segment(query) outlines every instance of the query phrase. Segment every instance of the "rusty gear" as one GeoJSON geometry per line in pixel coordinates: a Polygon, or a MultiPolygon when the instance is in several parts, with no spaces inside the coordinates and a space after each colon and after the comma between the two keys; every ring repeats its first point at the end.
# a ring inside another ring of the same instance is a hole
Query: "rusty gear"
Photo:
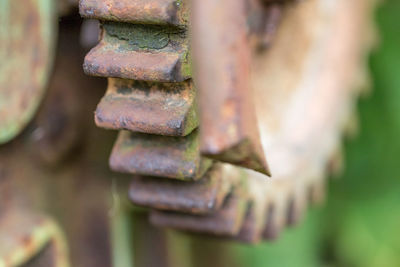
{"type": "Polygon", "coordinates": [[[101,23],[100,43],[85,57],[84,68],[86,74],[108,78],[108,90],[94,113],[97,126],[121,131],[112,152],[110,163],[112,170],[134,174],[129,191],[130,198],[135,204],[151,207],[150,220],[157,225],[233,238],[247,242],[258,242],[262,239],[274,239],[285,226],[297,223],[302,217],[309,203],[320,203],[324,197],[327,167],[331,166],[350,118],[364,76],[363,59],[370,46],[370,28],[367,21],[370,15],[371,2],[362,0],[348,1],[309,0],[297,3],[289,1],[231,1],[193,0],[190,9],[187,1],[167,0],[144,0],[128,1],[106,0],[80,0],[80,12],[83,17],[99,19],[101,23]],[[267,178],[270,169],[265,161],[267,152],[273,178],[267,178]]]}

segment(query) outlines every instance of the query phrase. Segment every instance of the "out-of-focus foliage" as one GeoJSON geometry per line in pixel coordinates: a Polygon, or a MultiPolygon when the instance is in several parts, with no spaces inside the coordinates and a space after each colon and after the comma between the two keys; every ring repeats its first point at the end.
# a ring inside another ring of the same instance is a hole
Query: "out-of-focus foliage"
{"type": "Polygon", "coordinates": [[[277,243],[265,244],[256,247],[236,246],[231,251],[237,259],[237,266],[308,266],[370,266],[391,267],[400,266],[400,0],[387,0],[382,3],[376,13],[376,18],[379,35],[379,45],[369,59],[372,80],[372,90],[368,98],[361,99],[359,104],[360,134],[353,140],[348,141],[345,146],[346,168],[342,177],[329,183],[328,201],[324,208],[311,211],[302,225],[286,232],[277,243]]]}

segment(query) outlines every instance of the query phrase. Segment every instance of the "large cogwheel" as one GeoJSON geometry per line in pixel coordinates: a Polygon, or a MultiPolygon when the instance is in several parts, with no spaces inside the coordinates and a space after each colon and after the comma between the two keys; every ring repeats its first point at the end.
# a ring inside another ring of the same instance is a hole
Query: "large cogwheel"
{"type": "Polygon", "coordinates": [[[303,215],[309,202],[317,203],[323,200],[326,175],[337,165],[338,153],[343,135],[352,122],[355,102],[366,79],[364,61],[371,45],[371,2],[363,0],[314,0],[300,1],[222,0],[80,0],[80,12],[83,17],[101,20],[100,42],[85,58],[84,69],[87,74],[109,78],[107,92],[98,105],[95,115],[96,124],[101,127],[120,131],[109,160],[112,170],[134,174],[128,193],[133,203],[151,208],[150,221],[157,225],[227,237],[249,242],[275,238],[285,226],[295,224],[303,215]]]}

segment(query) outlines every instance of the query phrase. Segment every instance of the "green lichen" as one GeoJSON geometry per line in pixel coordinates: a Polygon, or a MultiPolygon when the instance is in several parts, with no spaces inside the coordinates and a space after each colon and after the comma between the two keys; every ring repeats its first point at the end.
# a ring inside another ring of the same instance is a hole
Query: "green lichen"
{"type": "Polygon", "coordinates": [[[129,45],[143,49],[160,49],[164,48],[168,45],[171,40],[176,40],[177,38],[181,38],[182,30],[177,28],[161,26],[157,25],[149,25],[131,24],[112,22],[108,22],[103,24],[104,28],[109,36],[117,38],[117,39],[127,41],[129,45]]]}

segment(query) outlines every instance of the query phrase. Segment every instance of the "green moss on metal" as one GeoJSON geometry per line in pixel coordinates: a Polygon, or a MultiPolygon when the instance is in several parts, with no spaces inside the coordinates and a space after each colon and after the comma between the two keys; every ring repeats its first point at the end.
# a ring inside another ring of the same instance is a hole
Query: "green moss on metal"
{"type": "Polygon", "coordinates": [[[108,22],[103,24],[104,28],[109,36],[117,38],[120,40],[124,40],[128,42],[129,45],[143,49],[160,49],[164,48],[168,45],[171,40],[175,40],[180,39],[182,34],[182,30],[177,28],[161,26],[157,25],[148,25],[132,24],[113,22],[108,22]]]}

